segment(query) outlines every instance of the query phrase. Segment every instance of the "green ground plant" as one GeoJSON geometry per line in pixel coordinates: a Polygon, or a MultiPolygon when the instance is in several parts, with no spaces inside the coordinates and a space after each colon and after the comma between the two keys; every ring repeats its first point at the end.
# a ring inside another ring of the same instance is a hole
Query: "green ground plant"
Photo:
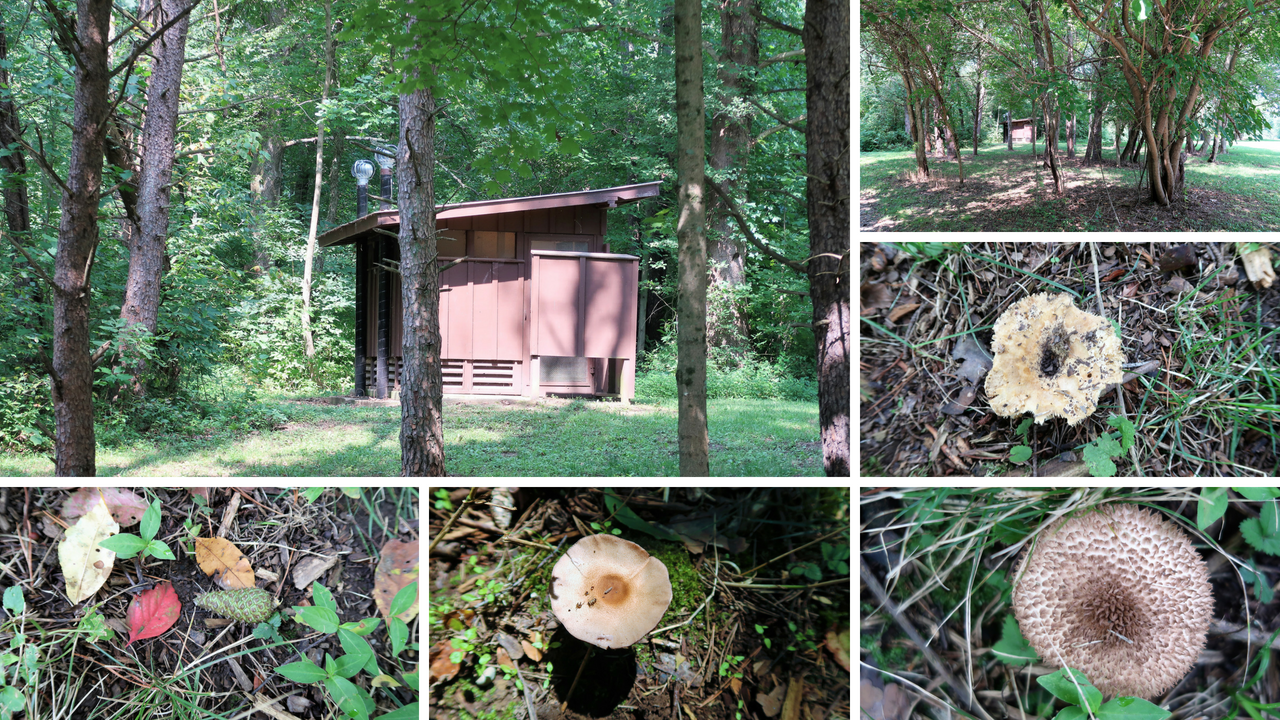
{"type": "Polygon", "coordinates": [[[100,546],[115,553],[120,559],[130,559],[138,556],[155,558],[163,560],[177,560],[170,548],[162,541],[155,539],[161,520],[160,499],[152,502],[142,516],[139,526],[141,537],[128,533],[118,533],[100,542],[100,546]]]}

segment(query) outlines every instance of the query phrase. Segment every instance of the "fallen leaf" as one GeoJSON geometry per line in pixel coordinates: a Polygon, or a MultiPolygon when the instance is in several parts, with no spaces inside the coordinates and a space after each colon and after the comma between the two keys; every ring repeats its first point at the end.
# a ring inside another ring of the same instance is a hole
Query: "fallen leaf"
{"type": "Polygon", "coordinates": [[[526,656],[527,656],[535,662],[541,661],[542,656],[541,652],[527,640],[521,640],[520,644],[526,656]]]}
{"type": "Polygon", "coordinates": [[[432,683],[451,680],[459,671],[460,665],[451,661],[450,657],[454,650],[448,640],[440,640],[432,649],[430,653],[430,677],[432,683]]]}
{"type": "Polygon", "coordinates": [[[735,695],[740,695],[742,686],[742,681],[737,678],[731,678],[730,685],[735,695]]]}
{"type": "Polygon", "coordinates": [[[514,670],[516,666],[509,654],[505,648],[499,647],[494,655],[499,665],[510,668],[514,670]]]}
{"type": "Polygon", "coordinates": [[[194,496],[199,496],[204,500],[206,505],[208,505],[210,499],[209,492],[209,488],[205,487],[195,487],[191,488],[188,488],[190,494],[194,496]]]}
{"type": "Polygon", "coordinates": [[[172,627],[178,619],[181,609],[181,604],[171,583],[166,582],[135,596],[128,609],[126,615],[130,637],[127,645],[135,641],[159,636],[172,627]]]}
{"type": "Polygon", "coordinates": [[[889,313],[888,318],[891,322],[896,323],[903,317],[913,312],[920,307],[920,303],[908,303],[895,308],[889,313]]]}
{"type": "Polygon", "coordinates": [[[338,556],[334,555],[327,558],[323,557],[307,556],[298,562],[293,571],[294,583],[298,590],[305,590],[326,571],[337,563],[338,556]]]}
{"type": "Polygon", "coordinates": [[[953,348],[952,359],[965,361],[956,372],[957,377],[965,380],[972,385],[976,385],[992,367],[993,361],[990,355],[975,339],[973,334],[963,336],[953,348]]]}
{"type": "Polygon", "coordinates": [[[782,716],[782,720],[798,720],[800,716],[800,705],[804,692],[804,682],[794,678],[789,681],[785,700],[783,705],[782,716]]]}
{"type": "Polygon", "coordinates": [[[1163,272],[1171,272],[1196,263],[1196,254],[1195,247],[1190,244],[1183,244],[1167,250],[1157,259],[1157,268],[1163,272]]]}
{"type": "Polygon", "coordinates": [[[253,569],[247,557],[232,543],[222,538],[196,538],[195,545],[197,562],[202,571],[213,578],[216,584],[225,589],[252,588],[256,586],[253,569]]]}
{"type": "Polygon", "coordinates": [[[65,534],[65,538],[58,546],[59,563],[65,578],[67,595],[73,605],[94,595],[107,579],[114,565],[115,553],[99,546],[100,542],[116,534],[120,528],[113,518],[105,502],[100,495],[98,500],[65,534]]]}
{"type": "Polygon", "coordinates": [[[757,693],[756,700],[761,706],[766,717],[776,717],[780,712],[786,689],[785,685],[779,684],[773,691],[767,694],[761,692],[757,693]]]}
{"type": "Polygon", "coordinates": [[[956,396],[953,400],[946,403],[939,411],[951,415],[958,415],[963,413],[972,403],[976,397],[976,389],[972,386],[965,386],[956,396]]]}
{"type": "Polygon", "coordinates": [[[863,283],[860,289],[860,299],[863,310],[861,314],[867,314],[867,311],[891,307],[893,303],[894,290],[886,284],[880,283],[863,283]]]}
{"type": "Polygon", "coordinates": [[[86,487],[74,492],[64,503],[62,513],[64,519],[69,520],[83,516],[99,498],[103,498],[111,515],[121,527],[128,527],[138,523],[149,506],[141,497],[131,491],[119,488],[102,488],[86,487]]]}
{"type": "MultiPolygon", "coordinates": [[[[381,558],[375,572],[374,583],[374,599],[379,610],[388,622],[391,602],[399,591],[419,578],[419,550],[418,541],[405,543],[392,539],[381,548],[381,558]]],[[[418,602],[416,599],[411,608],[398,616],[408,624],[418,613],[418,602]]]]}
{"type": "Polygon", "coordinates": [[[843,626],[838,634],[834,628],[826,633],[826,647],[832,654],[838,663],[848,671],[850,670],[850,632],[848,626],[843,626]]]}

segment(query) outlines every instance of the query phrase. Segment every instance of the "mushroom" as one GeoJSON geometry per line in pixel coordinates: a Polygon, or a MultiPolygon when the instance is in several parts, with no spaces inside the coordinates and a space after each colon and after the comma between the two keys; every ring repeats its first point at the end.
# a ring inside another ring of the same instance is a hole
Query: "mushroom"
{"type": "Polygon", "coordinates": [[[552,571],[551,607],[560,624],[574,637],[604,649],[628,647],[638,641],[656,626],[673,598],[667,567],[636,544],[605,533],[583,537],[559,559],[552,571]]]}
{"type": "Polygon", "coordinates": [[[1055,416],[1066,418],[1074,426],[1095,411],[1102,391],[1122,379],[1121,366],[1124,359],[1119,340],[1107,319],[1076,309],[1069,295],[1043,293],[1030,296],[1009,307],[995,323],[992,346],[995,353],[992,368],[984,383],[992,409],[999,415],[1013,418],[1030,411],[1038,424],[1055,416]]]}
{"type": "Polygon", "coordinates": [[[1108,695],[1151,698],[1175,686],[1193,666],[1203,646],[1214,606],[1206,564],[1181,530],[1158,515],[1133,505],[1109,505],[1096,511],[1056,521],[1042,531],[1032,547],[1020,558],[1013,598],[1014,612],[1024,636],[1042,659],[1054,666],[1065,665],[1083,671],[1097,688],[1108,695]]]}

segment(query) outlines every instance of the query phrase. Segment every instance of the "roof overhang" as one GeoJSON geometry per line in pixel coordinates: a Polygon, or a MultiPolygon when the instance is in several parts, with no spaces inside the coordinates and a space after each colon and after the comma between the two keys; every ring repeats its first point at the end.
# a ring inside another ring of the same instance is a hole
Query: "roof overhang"
{"type": "MultiPolygon", "coordinates": [[[[436,206],[437,220],[573,206],[591,205],[603,208],[611,208],[659,195],[661,181],[645,183],[603,189],[525,197],[476,201],[436,206]]],[[[399,210],[391,209],[372,213],[329,230],[317,239],[321,247],[350,244],[369,234],[378,232],[397,233],[399,229],[399,210]]]]}

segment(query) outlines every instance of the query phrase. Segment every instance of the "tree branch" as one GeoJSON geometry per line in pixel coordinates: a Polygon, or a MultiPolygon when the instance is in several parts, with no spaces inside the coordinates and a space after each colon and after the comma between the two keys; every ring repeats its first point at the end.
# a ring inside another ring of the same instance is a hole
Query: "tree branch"
{"type": "Polygon", "coordinates": [[[42,267],[34,261],[25,248],[21,246],[11,234],[7,234],[2,230],[0,230],[0,235],[7,239],[26,259],[30,267],[56,292],[58,292],[58,287],[50,277],[46,273],[42,267]]]}
{"type": "MultiPolygon", "coordinates": [[[[180,12],[176,14],[142,43],[123,61],[114,69],[110,71],[108,77],[114,77],[126,68],[131,66],[147,49],[169,29],[183,18],[190,14],[199,4],[201,0],[193,0],[193,2],[180,12]]],[[[50,0],[46,0],[46,4],[50,4],[50,0]]]]}
{"type": "MultiPolygon", "coordinates": [[[[775,120],[782,125],[803,134],[805,133],[805,128],[794,125],[793,121],[789,121],[765,107],[753,98],[749,97],[742,98],[775,120]]],[[[796,119],[802,119],[808,116],[806,114],[796,119]]]]}
{"type": "Polygon", "coordinates": [[[725,204],[727,210],[736,221],[746,238],[762,252],[785,266],[803,274],[807,272],[804,264],[791,260],[770,248],[756,236],[747,223],[740,209],[731,197],[716,183],[708,177],[705,182],[721,199],[725,204]]]}
{"type": "MultiPolygon", "coordinates": [[[[265,96],[265,95],[246,99],[225,105],[217,107],[197,108],[179,111],[178,116],[203,112],[219,112],[241,105],[248,103],[266,99],[277,99],[273,96],[265,96]]],[[[189,60],[183,62],[190,62],[189,60]]]]}
{"type": "Polygon", "coordinates": [[[802,30],[786,24],[765,15],[758,5],[753,8],[753,14],[756,19],[776,29],[793,34],[798,36],[802,36],[802,30]]]}
{"type": "MultiPolygon", "coordinates": [[[[788,123],[782,123],[774,126],[764,131],[751,141],[750,145],[755,146],[770,135],[780,130],[789,128],[803,133],[804,131],[788,123]]],[[[794,119],[792,122],[802,121],[807,119],[807,113],[794,119]]]]}
{"type": "Polygon", "coordinates": [[[794,62],[798,63],[804,61],[805,57],[805,49],[799,49],[782,53],[759,61],[759,65],[763,67],[770,64],[782,62],[794,62]]]}

